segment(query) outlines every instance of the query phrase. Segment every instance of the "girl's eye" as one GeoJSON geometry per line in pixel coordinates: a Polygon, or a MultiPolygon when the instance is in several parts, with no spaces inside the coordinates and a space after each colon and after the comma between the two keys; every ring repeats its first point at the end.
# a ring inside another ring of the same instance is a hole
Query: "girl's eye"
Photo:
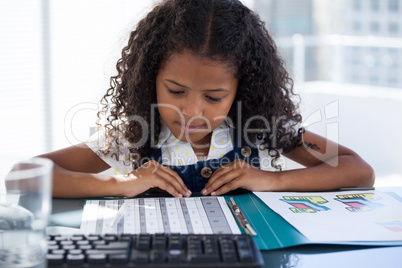
{"type": "Polygon", "coordinates": [[[184,93],[184,91],[179,91],[168,89],[169,91],[169,93],[176,95],[178,95],[184,93]]]}
{"type": "Polygon", "coordinates": [[[221,98],[214,98],[210,96],[206,96],[206,98],[212,102],[220,102],[221,100],[221,98]]]}
{"type": "MultiPolygon", "coordinates": [[[[168,89],[168,92],[171,94],[176,95],[180,95],[185,93],[185,92],[180,90],[176,90],[168,89]]],[[[208,101],[213,102],[215,102],[216,103],[221,101],[221,98],[215,98],[207,95],[206,97],[208,101]]]]}

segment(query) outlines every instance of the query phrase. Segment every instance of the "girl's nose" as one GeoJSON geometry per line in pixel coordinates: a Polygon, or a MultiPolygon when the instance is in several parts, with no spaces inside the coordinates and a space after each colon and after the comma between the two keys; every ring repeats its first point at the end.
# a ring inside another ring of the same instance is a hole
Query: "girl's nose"
{"type": "Polygon", "coordinates": [[[197,98],[187,98],[182,109],[182,112],[185,116],[190,117],[202,116],[203,114],[203,110],[202,106],[200,102],[197,98]]]}

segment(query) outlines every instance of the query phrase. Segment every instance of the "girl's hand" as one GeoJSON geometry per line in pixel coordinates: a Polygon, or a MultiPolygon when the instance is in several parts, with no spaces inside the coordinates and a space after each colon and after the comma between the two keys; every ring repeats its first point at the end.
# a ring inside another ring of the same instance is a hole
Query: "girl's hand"
{"type": "Polygon", "coordinates": [[[124,196],[131,197],[137,195],[146,191],[152,188],[158,188],[163,190],[171,194],[172,196],[177,197],[190,196],[191,192],[186,186],[178,174],[174,171],[160,164],[156,160],[151,160],[128,174],[123,176],[125,182],[126,182],[130,185],[128,186],[123,183],[125,188],[124,187],[123,192],[124,196]]]}
{"type": "Polygon", "coordinates": [[[240,188],[246,189],[252,191],[268,191],[273,190],[273,179],[274,173],[268,172],[255,167],[240,159],[236,159],[236,160],[226,165],[221,166],[220,168],[215,171],[201,192],[202,195],[221,195],[235,189],[240,188]],[[272,173],[272,180],[266,176],[272,173]]]}

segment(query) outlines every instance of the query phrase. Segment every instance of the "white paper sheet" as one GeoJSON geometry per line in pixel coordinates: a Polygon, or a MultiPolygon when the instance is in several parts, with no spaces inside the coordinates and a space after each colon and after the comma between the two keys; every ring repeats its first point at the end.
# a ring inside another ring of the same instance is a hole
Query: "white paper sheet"
{"type": "Polygon", "coordinates": [[[273,210],[280,215],[312,242],[353,241],[387,241],[402,240],[402,198],[394,193],[390,195],[386,193],[378,191],[344,191],[340,192],[302,193],[277,192],[254,192],[259,198],[273,210]]]}
{"type": "Polygon", "coordinates": [[[84,207],[81,228],[82,233],[95,233],[99,234],[112,233],[126,233],[130,234],[149,233],[175,233],[212,234],[216,233],[239,234],[241,233],[231,212],[223,197],[209,197],[175,198],[142,198],[126,199],[104,200],[87,200],[84,207]],[[115,224],[111,225],[119,209],[126,202],[122,218],[115,224]]]}

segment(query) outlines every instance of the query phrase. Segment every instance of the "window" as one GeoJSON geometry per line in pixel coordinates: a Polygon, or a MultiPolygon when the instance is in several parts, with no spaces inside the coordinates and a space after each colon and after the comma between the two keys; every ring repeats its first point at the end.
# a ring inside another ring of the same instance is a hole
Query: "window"
{"type": "Polygon", "coordinates": [[[360,11],[361,9],[361,0],[353,0],[353,9],[356,11],[360,11]]]}
{"type": "Polygon", "coordinates": [[[398,12],[399,10],[399,0],[389,0],[388,5],[389,11],[392,12],[398,12]]]}
{"type": "Polygon", "coordinates": [[[361,23],[359,22],[354,22],[352,28],[354,33],[357,34],[361,32],[361,23]]]}
{"type": "Polygon", "coordinates": [[[399,53],[399,49],[395,48],[388,48],[387,50],[389,55],[392,57],[397,57],[399,53]]]}
{"type": "Polygon", "coordinates": [[[372,74],[370,77],[370,82],[375,85],[377,85],[379,82],[379,77],[376,75],[372,74]]]}
{"type": "Polygon", "coordinates": [[[0,21],[0,69],[1,76],[0,83],[0,105],[1,139],[0,143],[2,150],[0,157],[0,191],[2,180],[15,162],[31,157],[45,150],[47,141],[52,136],[46,130],[49,124],[45,119],[49,107],[45,100],[44,83],[44,56],[42,30],[43,18],[41,12],[32,12],[32,10],[40,10],[40,1],[19,1],[0,1],[1,16],[0,21]]]}
{"type": "MultiPolygon", "coordinates": [[[[402,82],[400,78],[401,68],[394,65],[402,61],[402,38],[399,19],[402,15],[400,7],[402,0],[363,0],[321,1],[309,1],[313,4],[314,27],[318,30],[309,35],[296,31],[296,27],[291,26],[288,20],[282,20],[270,21],[274,24],[271,28],[280,30],[285,25],[276,25],[281,23],[286,24],[288,32],[293,31],[305,37],[304,64],[299,63],[294,65],[291,60],[289,66],[292,73],[300,73],[304,74],[303,87],[295,83],[296,90],[313,89],[314,93],[305,93],[305,97],[308,102],[312,96],[314,108],[325,106],[326,102],[320,100],[333,98],[339,100],[341,113],[347,114],[350,120],[340,119],[339,122],[343,129],[358,129],[365,137],[361,135],[354,136],[340,132],[346,144],[360,153],[375,168],[378,183],[386,177],[402,186],[402,169],[401,165],[402,157],[399,153],[402,149],[402,144],[395,150],[395,144],[392,140],[398,139],[397,132],[392,133],[382,130],[394,122],[400,122],[399,116],[402,112],[402,82]],[[369,148],[370,140],[381,140],[384,144],[373,145],[380,151],[387,147],[394,150],[387,150],[387,159],[381,160],[373,154],[373,147],[369,148]],[[346,26],[343,36],[339,34],[339,28],[330,26],[342,24],[346,26]],[[392,115],[386,119],[378,114],[378,110],[392,115]],[[321,74],[315,76],[307,75],[315,70],[321,74]],[[333,83],[337,84],[330,93],[326,93],[333,83]],[[308,64],[308,50],[313,60],[308,64]],[[359,113],[356,120],[352,120],[357,109],[359,113]],[[387,37],[394,37],[393,43],[387,41],[387,37]],[[372,103],[378,103],[376,110],[372,109],[372,103]],[[371,134],[373,126],[377,129],[382,129],[371,134]],[[306,69],[298,70],[296,66],[301,66],[306,69]],[[310,47],[317,48],[315,53],[310,47]],[[340,91],[338,95],[333,91],[340,91]],[[351,103],[356,104],[351,107],[351,103]]],[[[285,58],[294,60],[301,57],[292,57],[293,53],[300,54],[291,44],[291,40],[286,39],[279,45],[280,49],[290,51],[290,55],[285,58]]],[[[291,8],[293,3],[299,0],[254,0],[258,2],[269,2],[274,5],[291,8]]],[[[272,17],[272,9],[258,9],[258,13],[265,13],[267,18],[272,17]]],[[[274,16],[283,16],[280,9],[274,16]]],[[[402,127],[396,126],[399,132],[402,132],[402,127]]],[[[280,32],[275,32],[275,36],[281,36],[280,32]]],[[[307,112],[309,107],[303,107],[307,112]]],[[[304,117],[310,115],[306,113],[304,117]]]]}
{"type": "Polygon", "coordinates": [[[396,77],[389,77],[387,83],[388,81],[388,85],[392,87],[394,87],[398,85],[398,78],[396,77]]]}
{"type": "Polygon", "coordinates": [[[388,27],[389,33],[391,35],[398,35],[399,33],[399,25],[396,23],[390,23],[388,27]]]}
{"type": "Polygon", "coordinates": [[[395,60],[388,54],[386,54],[384,53],[381,58],[382,65],[387,68],[388,68],[392,67],[395,63],[395,60]]]}
{"type": "Polygon", "coordinates": [[[370,6],[371,10],[377,12],[375,11],[379,11],[379,0],[371,0],[370,2],[370,6]]]}
{"type": "Polygon", "coordinates": [[[351,74],[349,82],[355,83],[359,83],[360,82],[360,78],[359,74],[354,73],[352,74],[351,74]]]}
{"type": "Polygon", "coordinates": [[[16,162],[50,151],[73,145],[83,140],[88,136],[90,127],[94,125],[96,118],[96,104],[107,89],[109,77],[114,74],[114,67],[130,29],[135,23],[135,19],[141,16],[155,1],[147,0],[141,1],[121,0],[99,2],[94,0],[82,1],[77,0],[63,1],[20,0],[16,1],[0,1],[0,9],[2,14],[0,18],[0,70],[2,77],[0,81],[0,119],[2,123],[0,167],[0,181],[16,162]],[[69,114],[72,122],[68,124],[64,123],[69,114]],[[79,111],[72,116],[73,109],[78,107],[79,111]],[[49,2],[49,6],[42,6],[49,2]]]}
{"type": "Polygon", "coordinates": [[[373,34],[375,34],[379,32],[379,24],[378,22],[374,22],[370,24],[370,32],[373,34]]]}

